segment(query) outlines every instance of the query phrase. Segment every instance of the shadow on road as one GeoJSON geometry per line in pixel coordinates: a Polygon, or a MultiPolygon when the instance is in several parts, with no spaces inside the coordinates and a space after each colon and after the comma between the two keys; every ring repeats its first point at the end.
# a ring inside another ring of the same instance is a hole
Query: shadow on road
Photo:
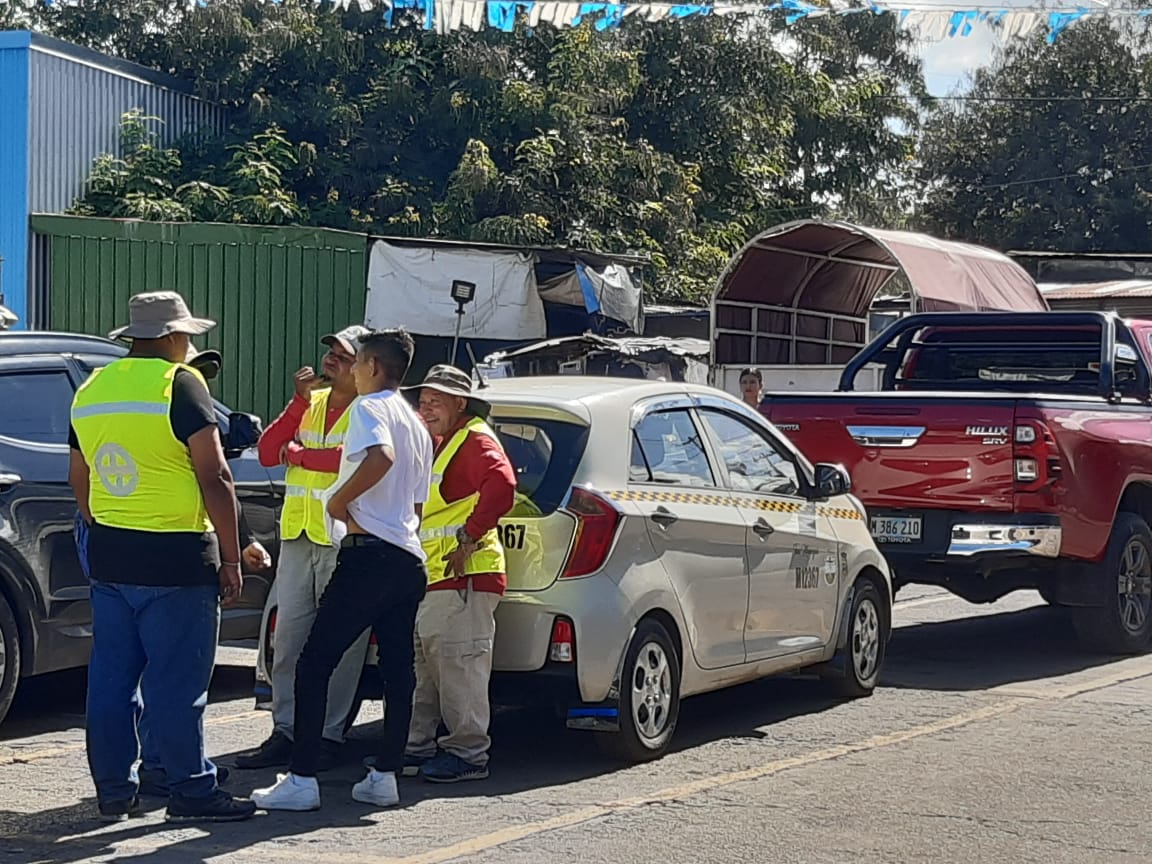
{"type": "Polygon", "coordinates": [[[1018,611],[932,622],[900,627],[892,636],[880,686],[899,688],[944,691],[971,691],[1065,675],[1105,665],[1117,658],[1087,652],[1079,647],[1067,610],[1042,605],[1018,611]]]}
{"type": "MultiPolygon", "coordinates": [[[[0,742],[69,730],[83,727],[87,684],[87,668],[81,668],[29,678],[22,681],[9,714],[0,727],[0,742]]],[[[252,697],[254,671],[250,666],[219,665],[215,668],[210,691],[210,699],[213,703],[252,697]]]]}

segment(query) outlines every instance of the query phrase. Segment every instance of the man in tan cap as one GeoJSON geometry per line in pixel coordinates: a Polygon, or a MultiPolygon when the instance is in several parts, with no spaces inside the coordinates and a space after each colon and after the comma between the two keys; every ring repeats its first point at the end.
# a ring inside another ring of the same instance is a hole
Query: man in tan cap
{"type": "MultiPolygon", "coordinates": [[[[350,418],[349,407],[358,395],[352,367],[367,327],[352,325],[320,340],[328,349],[321,362],[321,376],[307,365],[294,374],[295,395],[280,416],[264,431],[257,448],[264,466],[287,465],[286,492],[280,522],[281,544],[276,583],[277,617],[273,636],[272,701],[273,731],[258,748],[237,755],[236,765],[243,770],[287,766],[293,752],[296,666],[316,617],[320,601],[336,567],[339,550],[330,537],[321,495],[336,481],[350,418]]],[[[352,645],[331,676],[318,769],[329,769],[337,763],[348,716],[357,692],[369,635],[366,630],[352,645]]]]}
{"type": "Polygon", "coordinates": [[[93,624],[87,711],[87,750],[101,817],[115,822],[139,814],[137,775],[139,692],[147,693],[150,733],[171,791],[166,817],[170,821],[238,821],[252,816],[256,805],[219,790],[214,766],[205,758],[202,727],[218,634],[221,601],[238,597],[241,587],[238,511],[230,472],[219,437],[214,408],[202,374],[186,364],[190,336],[208,332],[216,323],[192,316],[182,298],[174,292],[152,292],[130,298],[130,323],[109,335],[132,340],[130,354],[94,372],[76,393],[72,412],[70,481],[89,532],[87,547],[93,624]]]}
{"type": "Polygon", "coordinates": [[[517,485],[515,472],[493,430],[485,423],[490,405],[473,394],[470,376],[452,365],[433,366],[421,384],[408,390],[419,394],[419,412],[433,437],[435,447],[431,488],[421,521],[421,542],[426,555],[429,586],[417,616],[415,642],[417,684],[406,751],[405,774],[420,774],[429,782],[450,783],[488,777],[489,684],[495,628],[494,612],[506,587],[505,557],[496,522],[512,509],[517,485]],[[442,720],[449,734],[437,740],[436,731],[442,720]]]}

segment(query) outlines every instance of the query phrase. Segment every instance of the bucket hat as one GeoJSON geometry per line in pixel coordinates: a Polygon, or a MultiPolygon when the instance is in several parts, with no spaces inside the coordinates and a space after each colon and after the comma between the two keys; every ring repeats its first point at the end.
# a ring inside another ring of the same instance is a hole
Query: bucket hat
{"type": "Polygon", "coordinates": [[[170,291],[139,293],[129,300],[129,324],[111,331],[108,338],[158,339],[174,333],[197,335],[205,333],[217,326],[217,322],[192,316],[184,300],[178,293],[170,291]]]}
{"type": "Polygon", "coordinates": [[[418,393],[424,389],[431,389],[446,395],[467,399],[469,413],[483,419],[488,417],[491,409],[490,403],[474,394],[472,379],[468,374],[458,368],[448,364],[439,364],[429,370],[420,384],[404,388],[407,393],[418,393]]]}

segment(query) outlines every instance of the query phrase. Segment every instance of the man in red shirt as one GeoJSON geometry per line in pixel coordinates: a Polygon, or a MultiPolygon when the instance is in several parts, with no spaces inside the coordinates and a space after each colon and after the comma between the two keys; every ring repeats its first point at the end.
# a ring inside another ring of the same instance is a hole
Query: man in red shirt
{"type": "MultiPolygon", "coordinates": [[[[286,766],[292,756],[295,708],[294,686],[296,665],[316,616],[318,605],[336,566],[338,550],[330,538],[321,494],[337,480],[349,416],[348,409],[358,393],[351,369],[366,328],[354,324],[321,340],[328,347],[318,377],[310,366],[302,368],[294,375],[295,395],[282,414],[265,430],[258,444],[259,459],[264,466],[287,465],[285,499],[280,522],[282,540],[275,584],[277,609],[272,672],[273,732],[257,749],[238,755],[236,765],[244,770],[286,766]]],[[[343,739],[346,719],[356,695],[368,637],[367,630],[345,655],[331,679],[320,756],[321,770],[335,766],[343,739]]]]}
{"type": "Polygon", "coordinates": [[[433,366],[420,386],[408,389],[419,392],[419,409],[435,444],[430,493],[421,521],[421,542],[427,557],[429,588],[417,615],[415,644],[417,682],[404,774],[421,774],[427,781],[447,783],[488,777],[489,684],[495,628],[494,612],[507,585],[505,559],[496,523],[513,508],[517,477],[494,431],[485,422],[491,406],[473,395],[471,377],[453,366],[433,366]],[[436,734],[441,720],[449,733],[437,741],[436,734]]]}

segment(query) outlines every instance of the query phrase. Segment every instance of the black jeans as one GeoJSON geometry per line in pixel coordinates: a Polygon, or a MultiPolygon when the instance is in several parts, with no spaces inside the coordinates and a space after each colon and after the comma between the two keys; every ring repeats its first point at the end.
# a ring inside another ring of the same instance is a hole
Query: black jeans
{"type": "Polygon", "coordinates": [[[414,630],[417,611],[427,587],[427,573],[421,561],[411,553],[375,537],[353,535],[346,538],[339,553],[336,569],[320,600],[315,620],[296,666],[295,685],[294,748],[289,770],[297,776],[312,777],[316,774],[327,704],[328,681],[347,649],[369,626],[376,635],[386,708],[383,737],[377,750],[376,769],[401,772],[411,717],[415,683],[414,660],[414,630]]]}

